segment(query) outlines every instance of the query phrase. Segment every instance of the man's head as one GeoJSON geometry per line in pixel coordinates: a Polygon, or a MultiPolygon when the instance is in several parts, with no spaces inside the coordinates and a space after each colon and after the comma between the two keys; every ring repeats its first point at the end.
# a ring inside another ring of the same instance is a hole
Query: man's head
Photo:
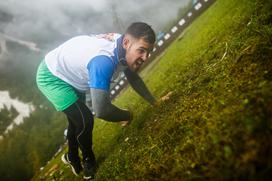
{"type": "Polygon", "coordinates": [[[137,71],[144,62],[145,62],[153,48],[156,39],[155,34],[153,30],[148,24],[141,22],[135,22],[137,23],[133,23],[127,28],[123,41],[123,47],[126,51],[126,56],[127,64],[130,70],[135,71],[137,71]]]}

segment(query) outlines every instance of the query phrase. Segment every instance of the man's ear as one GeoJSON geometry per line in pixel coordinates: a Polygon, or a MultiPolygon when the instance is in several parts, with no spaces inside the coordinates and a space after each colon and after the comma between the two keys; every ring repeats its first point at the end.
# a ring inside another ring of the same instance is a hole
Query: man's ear
{"type": "Polygon", "coordinates": [[[129,46],[130,42],[130,37],[128,36],[124,36],[122,44],[124,49],[126,49],[127,50],[129,46]]]}

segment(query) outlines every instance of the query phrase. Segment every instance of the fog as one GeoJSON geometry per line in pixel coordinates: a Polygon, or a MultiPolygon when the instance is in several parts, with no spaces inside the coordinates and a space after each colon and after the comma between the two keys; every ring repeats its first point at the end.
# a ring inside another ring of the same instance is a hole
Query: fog
{"type": "Polygon", "coordinates": [[[36,43],[48,43],[61,40],[78,34],[112,32],[118,32],[123,33],[124,29],[132,22],[137,21],[144,21],[151,25],[157,32],[164,28],[169,21],[175,19],[180,8],[188,4],[189,0],[170,0],[166,1],[162,0],[150,0],[148,1],[140,0],[59,0],[5,0],[0,2],[0,11],[9,14],[9,20],[0,22],[0,31],[11,36],[28,41],[33,41],[36,43]]]}

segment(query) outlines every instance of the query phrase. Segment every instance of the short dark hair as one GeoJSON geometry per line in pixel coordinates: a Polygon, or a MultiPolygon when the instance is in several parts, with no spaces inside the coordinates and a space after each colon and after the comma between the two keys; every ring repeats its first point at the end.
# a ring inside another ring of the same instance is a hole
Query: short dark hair
{"type": "Polygon", "coordinates": [[[143,38],[144,40],[145,41],[150,44],[154,44],[156,40],[155,33],[151,26],[143,22],[134,22],[127,28],[126,33],[127,34],[129,34],[138,39],[143,38]]]}

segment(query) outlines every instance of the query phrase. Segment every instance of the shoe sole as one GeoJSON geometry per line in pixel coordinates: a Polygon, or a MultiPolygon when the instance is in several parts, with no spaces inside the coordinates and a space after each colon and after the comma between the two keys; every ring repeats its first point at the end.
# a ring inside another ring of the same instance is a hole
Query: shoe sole
{"type": "Polygon", "coordinates": [[[65,159],[65,154],[63,154],[61,158],[61,159],[63,162],[65,164],[70,166],[74,175],[79,176],[76,172],[72,165],[65,159]]]}

